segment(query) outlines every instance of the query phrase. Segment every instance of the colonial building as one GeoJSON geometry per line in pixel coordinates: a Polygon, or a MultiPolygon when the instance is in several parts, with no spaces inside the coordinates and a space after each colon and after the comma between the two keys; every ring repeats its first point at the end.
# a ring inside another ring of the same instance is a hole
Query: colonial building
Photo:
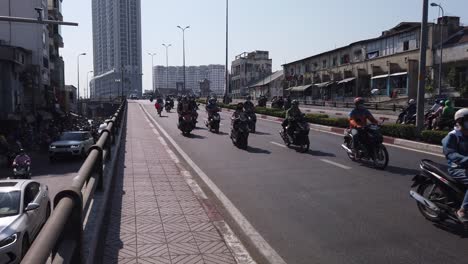
{"type": "MultiPolygon", "coordinates": [[[[356,96],[370,96],[371,93],[386,97],[395,96],[407,96],[414,99],[417,93],[418,75],[418,65],[420,49],[420,23],[412,22],[403,22],[392,28],[385,31],[378,37],[355,42],[346,46],[283,65],[288,88],[286,89],[292,96],[313,100],[349,100],[356,96]]],[[[439,19],[437,24],[429,23],[429,43],[427,53],[427,69],[429,73],[433,72],[434,58],[433,53],[436,47],[440,42],[441,29],[445,38],[460,29],[460,22],[458,17],[445,17],[439,19]]],[[[433,81],[433,74],[430,74],[429,84],[433,81]]]]}
{"type": "Polygon", "coordinates": [[[231,65],[230,88],[230,92],[232,96],[237,97],[242,96],[248,94],[248,87],[254,83],[268,76],[272,73],[272,59],[269,58],[269,51],[255,51],[250,53],[245,52],[235,57],[235,59],[231,65]]]}
{"type": "Polygon", "coordinates": [[[266,77],[259,81],[251,85],[248,90],[250,95],[254,98],[257,98],[261,96],[265,96],[270,99],[276,96],[283,96],[284,77],[283,70],[279,70],[266,77]]]}

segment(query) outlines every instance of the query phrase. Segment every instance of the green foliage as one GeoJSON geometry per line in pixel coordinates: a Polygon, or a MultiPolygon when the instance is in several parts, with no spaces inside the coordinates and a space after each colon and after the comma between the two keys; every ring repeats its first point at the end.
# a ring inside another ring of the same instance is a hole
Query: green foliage
{"type": "Polygon", "coordinates": [[[438,131],[430,130],[426,130],[421,132],[421,140],[428,143],[433,144],[441,145],[441,142],[444,137],[447,136],[448,132],[449,131],[438,131]]]}
{"type": "Polygon", "coordinates": [[[456,68],[452,66],[450,69],[448,74],[447,77],[449,83],[452,87],[456,87],[458,86],[457,77],[457,73],[456,68]]]}
{"type": "Polygon", "coordinates": [[[381,130],[382,134],[387,136],[412,140],[410,139],[415,139],[417,134],[415,126],[411,125],[393,124],[385,124],[384,126],[383,124],[381,130]]]}

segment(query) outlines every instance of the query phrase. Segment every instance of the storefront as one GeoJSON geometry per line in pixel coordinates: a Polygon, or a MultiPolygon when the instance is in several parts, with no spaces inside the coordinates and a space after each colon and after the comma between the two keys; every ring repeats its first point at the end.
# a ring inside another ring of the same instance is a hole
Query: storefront
{"type": "Polygon", "coordinates": [[[392,98],[396,94],[400,96],[403,95],[405,96],[408,95],[408,83],[407,72],[398,72],[398,73],[379,75],[371,78],[371,90],[377,89],[379,91],[378,95],[385,95],[389,96],[392,95],[392,98]]]}

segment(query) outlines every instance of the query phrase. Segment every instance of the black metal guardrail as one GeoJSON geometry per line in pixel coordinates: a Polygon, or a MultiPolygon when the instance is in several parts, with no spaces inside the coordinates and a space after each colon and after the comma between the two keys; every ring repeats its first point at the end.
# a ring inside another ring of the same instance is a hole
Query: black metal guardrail
{"type": "Polygon", "coordinates": [[[86,213],[89,209],[91,201],[94,195],[95,191],[103,191],[103,166],[105,161],[110,159],[111,155],[111,148],[115,142],[115,137],[121,127],[121,123],[127,104],[125,100],[110,120],[107,120],[107,127],[102,132],[96,144],[90,149],[87,157],[70,186],[57,194],[54,198],[54,210],[40,232],[27,252],[21,263],[34,264],[45,264],[50,257],[52,264],[61,263],[83,263],[83,250],[82,246],[83,234],[83,220],[86,213]]]}

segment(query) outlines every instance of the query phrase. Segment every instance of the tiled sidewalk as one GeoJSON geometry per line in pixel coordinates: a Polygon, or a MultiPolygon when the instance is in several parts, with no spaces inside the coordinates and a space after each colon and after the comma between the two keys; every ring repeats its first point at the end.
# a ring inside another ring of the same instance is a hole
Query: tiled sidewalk
{"type": "Polygon", "coordinates": [[[125,142],[121,150],[124,155],[119,162],[124,164],[123,168],[116,177],[114,189],[111,195],[112,205],[105,246],[104,263],[236,263],[235,257],[216,227],[220,216],[213,208],[208,201],[201,200],[192,190],[179,166],[175,162],[173,153],[169,153],[166,146],[156,136],[154,130],[145,119],[143,112],[136,103],[129,103],[127,133],[125,142]]]}

